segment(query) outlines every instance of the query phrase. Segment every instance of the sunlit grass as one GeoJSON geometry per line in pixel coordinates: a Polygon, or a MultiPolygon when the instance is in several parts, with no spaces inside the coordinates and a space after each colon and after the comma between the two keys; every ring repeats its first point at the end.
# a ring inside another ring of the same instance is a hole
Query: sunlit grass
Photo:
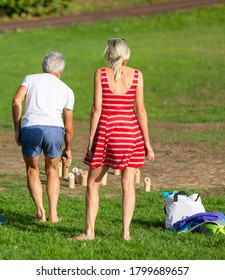
{"type": "MultiPolygon", "coordinates": [[[[126,242],[121,239],[121,198],[120,189],[117,190],[118,194],[110,197],[102,191],[100,194],[100,208],[96,223],[96,239],[92,241],[75,242],[67,239],[80,233],[84,229],[85,223],[85,200],[84,196],[69,196],[61,193],[58,211],[62,221],[57,224],[34,222],[33,218],[35,214],[34,206],[27,189],[19,184],[6,182],[1,185],[6,187],[6,191],[1,191],[0,202],[0,207],[1,215],[8,219],[8,223],[0,226],[1,244],[0,259],[5,260],[25,260],[29,259],[34,260],[38,259],[43,260],[89,260],[93,259],[100,260],[107,260],[114,259],[118,260],[129,259],[141,259],[145,260],[156,259],[197,259],[201,260],[224,259],[225,250],[225,243],[223,235],[206,236],[202,234],[193,234],[189,233],[180,235],[163,231],[163,224],[165,220],[165,215],[163,210],[164,204],[162,196],[160,191],[153,191],[147,194],[141,189],[136,189],[137,195],[136,206],[131,229],[131,233],[134,238],[131,242],[126,242]],[[220,250],[218,250],[218,242],[220,245],[220,250]]],[[[204,197],[203,195],[202,199],[207,211],[215,211],[215,204],[217,211],[222,210],[225,202],[225,196],[204,197]]],[[[47,198],[45,194],[44,199],[44,204],[47,205],[47,198]]]]}
{"type": "Polygon", "coordinates": [[[225,31],[225,5],[211,7],[199,8],[191,12],[179,12],[151,17],[106,20],[101,22],[78,24],[68,27],[49,27],[32,30],[0,34],[1,68],[2,69],[0,91],[1,102],[0,107],[0,130],[12,129],[11,110],[11,100],[24,76],[30,73],[41,72],[41,63],[44,56],[49,50],[57,50],[64,53],[66,60],[66,68],[61,78],[75,91],[76,99],[74,117],[76,121],[88,121],[92,102],[93,88],[93,74],[96,69],[106,65],[102,55],[107,39],[111,37],[122,37],[127,39],[131,49],[131,57],[129,65],[140,69],[144,75],[145,87],[145,101],[149,119],[160,121],[187,122],[193,123],[198,122],[224,122],[224,93],[225,83],[223,77],[225,66],[223,59],[224,55],[223,51],[225,40],[223,35],[225,31]]]}
{"type": "MultiPolygon", "coordinates": [[[[80,130],[88,130],[89,115],[92,102],[93,88],[93,74],[95,69],[105,65],[102,55],[108,37],[125,37],[131,48],[131,59],[128,65],[139,68],[144,75],[145,85],[145,102],[155,142],[159,141],[169,144],[164,146],[166,154],[172,153],[171,143],[195,142],[207,144],[209,148],[216,147],[221,148],[224,142],[224,127],[220,124],[225,121],[224,106],[224,95],[225,83],[223,75],[225,69],[224,58],[225,5],[211,7],[201,8],[186,12],[180,12],[157,16],[125,19],[111,19],[100,22],[79,24],[68,27],[49,27],[26,31],[8,32],[0,35],[1,69],[0,98],[0,131],[12,130],[11,101],[22,79],[26,74],[41,72],[41,63],[46,51],[55,50],[63,52],[66,59],[66,69],[61,78],[75,91],[76,101],[74,115],[75,123],[81,122],[85,124],[80,130]],[[191,123],[214,124],[206,129],[189,130],[191,123]],[[167,127],[157,139],[157,122],[167,122],[167,127]],[[173,123],[180,125],[168,127],[173,123]]],[[[8,223],[0,226],[1,245],[0,259],[147,259],[224,259],[225,251],[224,237],[220,235],[210,237],[198,234],[185,234],[165,233],[162,228],[165,217],[163,209],[164,205],[160,191],[145,192],[141,189],[137,189],[136,207],[131,230],[134,240],[128,243],[121,240],[121,189],[112,185],[101,188],[100,210],[96,223],[96,240],[89,242],[74,242],[66,239],[83,231],[85,224],[85,205],[84,188],[81,195],[68,195],[65,182],[61,184],[61,194],[59,204],[59,214],[63,220],[58,224],[34,222],[35,209],[26,186],[25,177],[14,174],[0,173],[0,214],[8,219],[8,223]]],[[[223,211],[225,200],[223,195],[215,195],[211,197],[202,196],[207,211],[223,211]]],[[[82,165],[82,159],[76,159],[75,165],[82,165]]],[[[2,155],[6,155],[8,151],[2,151],[2,155]]],[[[45,204],[47,207],[47,198],[45,194],[45,204]]]]}

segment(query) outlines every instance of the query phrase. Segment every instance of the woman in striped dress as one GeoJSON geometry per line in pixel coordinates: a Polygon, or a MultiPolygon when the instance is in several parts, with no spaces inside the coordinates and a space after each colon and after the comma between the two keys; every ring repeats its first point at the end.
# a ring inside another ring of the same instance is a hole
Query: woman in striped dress
{"type": "Polygon", "coordinates": [[[135,192],[134,183],[135,169],[143,167],[145,155],[148,160],[154,160],[154,153],[149,141],[147,118],[146,111],[144,106],[143,89],[143,78],[140,71],[126,66],[130,56],[130,51],[125,40],[117,38],[108,41],[108,45],[105,50],[104,55],[106,59],[109,63],[109,67],[99,69],[95,72],[94,81],[94,100],[91,114],[89,144],[84,161],[90,168],[88,178],[88,183],[86,195],[86,230],[78,236],[72,238],[76,240],[95,239],[94,227],[99,205],[99,195],[98,191],[103,177],[109,168],[118,169],[122,171],[121,180],[123,195],[123,224],[122,237],[126,240],[130,240],[130,227],[135,205],[135,192]],[[134,112],[134,103],[136,108],[134,112]]]}

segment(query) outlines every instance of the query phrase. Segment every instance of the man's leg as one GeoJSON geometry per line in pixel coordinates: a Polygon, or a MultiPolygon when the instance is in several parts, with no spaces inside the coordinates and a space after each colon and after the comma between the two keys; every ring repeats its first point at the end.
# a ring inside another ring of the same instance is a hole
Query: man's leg
{"type": "Polygon", "coordinates": [[[45,169],[47,177],[47,182],[46,186],[49,204],[49,209],[48,213],[49,217],[49,221],[54,222],[59,222],[59,218],[57,214],[57,206],[59,197],[60,187],[60,181],[58,171],[58,164],[60,157],[54,158],[52,159],[48,157],[45,157],[45,169]]]}
{"type": "Polygon", "coordinates": [[[40,221],[45,222],[46,220],[45,212],[43,204],[43,193],[42,186],[39,175],[39,156],[32,158],[24,156],[23,156],[26,166],[27,176],[27,180],[28,188],[35,204],[37,210],[37,214],[35,218],[36,220],[40,221]]]}

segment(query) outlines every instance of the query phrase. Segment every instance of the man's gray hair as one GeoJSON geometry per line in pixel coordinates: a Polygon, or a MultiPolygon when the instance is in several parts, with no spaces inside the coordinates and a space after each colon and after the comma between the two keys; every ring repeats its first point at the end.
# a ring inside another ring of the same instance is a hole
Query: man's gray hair
{"type": "Polygon", "coordinates": [[[58,52],[51,52],[47,53],[43,61],[42,66],[44,73],[54,72],[60,74],[63,72],[65,66],[65,62],[63,54],[58,52]]]}

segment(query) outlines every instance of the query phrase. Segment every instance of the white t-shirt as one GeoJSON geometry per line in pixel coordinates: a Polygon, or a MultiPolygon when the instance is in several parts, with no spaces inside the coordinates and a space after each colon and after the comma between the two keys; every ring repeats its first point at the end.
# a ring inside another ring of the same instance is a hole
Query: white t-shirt
{"type": "Polygon", "coordinates": [[[72,89],[67,86],[67,85],[54,75],[47,73],[43,73],[41,74],[35,74],[29,75],[25,77],[21,84],[28,88],[26,98],[26,102],[25,113],[22,119],[22,127],[25,127],[35,125],[48,125],[55,126],[64,127],[62,117],[63,109],[65,108],[73,110],[74,102],[75,98],[72,89]]]}

